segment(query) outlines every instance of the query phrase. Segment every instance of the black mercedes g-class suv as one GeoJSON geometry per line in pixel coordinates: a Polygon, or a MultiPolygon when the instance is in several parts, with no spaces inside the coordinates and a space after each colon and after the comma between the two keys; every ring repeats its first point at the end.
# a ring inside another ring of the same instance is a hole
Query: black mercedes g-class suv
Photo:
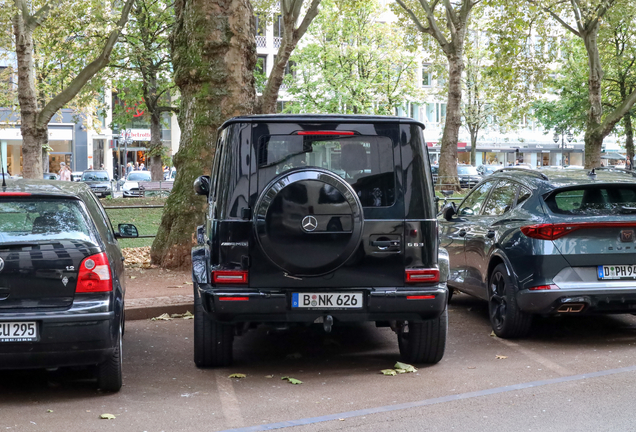
{"type": "Polygon", "coordinates": [[[192,252],[195,305],[194,360],[198,367],[225,366],[231,364],[233,337],[262,322],[285,326],[291,323],[321,323],[327,331],[340,322],[374,321],[377,326],[390,326],[397,334],[402,360],[414,363],[438,363],[444,354],[447,331],[447,287],[448,259],[444,250],[439,250],[433,188],[422,124],[409,118],[374,116],[331,115],[263,115],[232,118],[221,126],[211,176],[198,177],[194,185],[196,193],[208,196],[209,206],[205,224],[197,229],[198,244],[192,252]]]}

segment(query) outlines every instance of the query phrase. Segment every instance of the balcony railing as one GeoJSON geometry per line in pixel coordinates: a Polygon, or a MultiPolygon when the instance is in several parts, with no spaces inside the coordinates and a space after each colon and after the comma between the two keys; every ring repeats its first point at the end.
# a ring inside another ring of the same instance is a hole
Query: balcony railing
{"type": "Polygon", "coordinates": [[[259,48],[266,48],[266,36],[261,36],[257,35],[256,37],[255,35],[256,42],[256,46],[259,48]]]}
{"type": "Polygon", "coordinates": [[[280,37],[275,37],[273,38],[274,42],[274,48],[279,48],[281,45],[282,38],[280,37]]]}

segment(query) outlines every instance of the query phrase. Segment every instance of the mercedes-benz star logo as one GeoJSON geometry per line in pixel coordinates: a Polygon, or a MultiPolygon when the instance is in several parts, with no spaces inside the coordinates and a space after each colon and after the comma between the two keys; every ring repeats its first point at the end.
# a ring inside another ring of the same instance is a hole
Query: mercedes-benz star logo
{"type": "Polygon", "coordinates": [[[5,265],[4,261],[1,257],[0,260],[0,272],[4,269],[4,265],[5,265]]]}
{"type": "Polygon", "coordinates": [[[302,227],[306,232],[310,232],[314,231],[317,227],[317,221],[315,217],[309,215],[305,217],[304,217],[301,223],[302,227]]]}

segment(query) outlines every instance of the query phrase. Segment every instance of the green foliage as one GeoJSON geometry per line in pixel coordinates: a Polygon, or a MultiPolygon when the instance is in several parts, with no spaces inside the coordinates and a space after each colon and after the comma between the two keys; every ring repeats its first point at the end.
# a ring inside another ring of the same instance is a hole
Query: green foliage
{"type": "Polygon", "coordinates": [[[383,10],[375,0],[354,0],[340,1],[331,0],[323,2],[321,11],[308,31],[310,41],[290,58],[295,64],[295,79],[288,91],[296,102],[288,109],[293,112],[375,114],[392,114],[408,100],[419,99],[420,94],[416,85],[416,56],[405,42],[405,34],[398,25],[378,21],[383,10]]]}

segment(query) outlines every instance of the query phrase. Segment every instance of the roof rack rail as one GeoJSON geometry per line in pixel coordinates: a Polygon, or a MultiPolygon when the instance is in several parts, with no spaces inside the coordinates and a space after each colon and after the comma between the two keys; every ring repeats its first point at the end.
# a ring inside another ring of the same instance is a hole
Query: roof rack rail
{"type": "Polygon", "coordinates": [[[627,174],[636,177],[636,172],[634,171],[629,170],[621,168],[611,167],[596,167],[595,169],[596,171],[600,171],[617,172],[627,174]]]}
{"type": "Polygon", "coordinates": [[[530,169],[526,168],[504,167],[494,172],[494,173],[501,172],[507,172],[520,171],[525,173],[532,174],[545,180],[549,180],[549,178],[543,173],[530,169]]]}

